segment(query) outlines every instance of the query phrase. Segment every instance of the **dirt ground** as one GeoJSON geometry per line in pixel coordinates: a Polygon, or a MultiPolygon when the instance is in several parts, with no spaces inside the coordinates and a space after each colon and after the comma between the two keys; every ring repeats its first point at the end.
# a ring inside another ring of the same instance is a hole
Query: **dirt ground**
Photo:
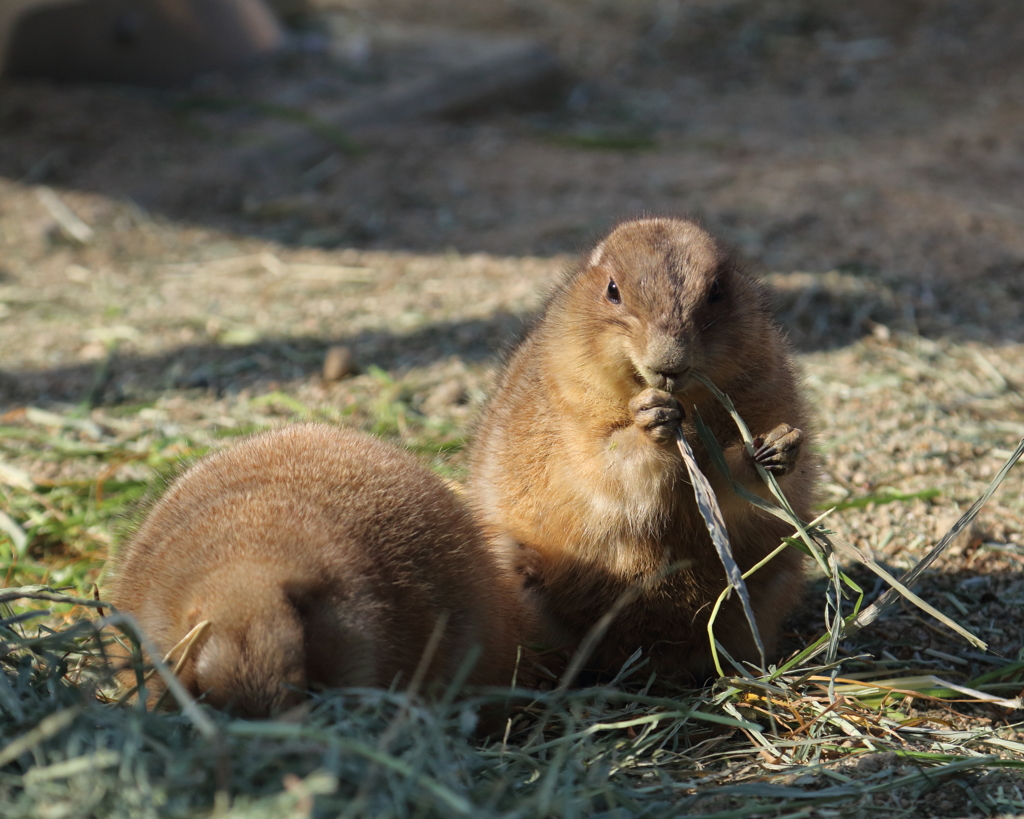
{"type": "MultiPolygon", "coordinates": [[[[901,571],[932,546],[986,486],[1024,433],[1024,20],[1017,2],[939,0],[841,5],[819,0],[638,0],[438,0],[322,1],[290,54],[250,75],[206,77],[193,88],[174,92],[7,81],[0,84],[0,414],[16,425],[25,406],[65,412],[82,405],[98,425],[185,429],[199,438],[248,424],[283,423],[302,406],[341,413],[397,399],[435,439],[465,436],[498,353],[574,255],[619,219],[643,213],[696,215],[776,286],[780,318],[789,330],[818,410],[826,505],[853,503],[829,518],[835,533],[901,571]],[[285,109],[316,114],[421,65],[406,52],[373,49],[372,32],[396,24],[534,36],[551,46],[567,70],[560,93],[528,105],[496,106],[455,119],[417,121],[354,133],[359,152],[328,145],[310,166],[268,161],[253,169],[231,163],[232,152],[282,133],[285,109]],[[361,373],[336,382],[320,377],[324,352],[331,344],[349,346],[361,373]],[[50,191],[89,227],[84,242],[60,227],[50,191]]],[[[999,657],[1015,661],[1024,649],[1024,468],[1017,467],[965,537],[928,574],[921,594],[986,640],[999,657]]],[[[907,607],[847,647],[926,668],[949,668],[949,654],[967,679],[1002,662],[969,648],[925,616],[907,607]]],[[[46,451],[17,462],[40,480],[83,468],[46,451]]],[[[794,625],[794,645],[816,631],[821,604],[811,604],[794,625]]]]}

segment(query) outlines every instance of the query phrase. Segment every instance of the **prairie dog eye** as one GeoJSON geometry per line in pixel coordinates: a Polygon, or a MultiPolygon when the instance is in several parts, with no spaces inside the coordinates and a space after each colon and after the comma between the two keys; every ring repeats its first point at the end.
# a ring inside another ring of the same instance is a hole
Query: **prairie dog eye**
{"type": "Polygon", "coordinates": [[[606,297],[608,301],[614,304],[621,304],[621,296],[617,285],[614,280],[610,279],[606,291],[606,297]]]}
{"type": "Polygon", "coordinates": [[[707,300],[709,304],[713,304],[722,300],[724,296],[724,290],[719,280],[715,279],[712,284],[708,294],[707,300]]]}

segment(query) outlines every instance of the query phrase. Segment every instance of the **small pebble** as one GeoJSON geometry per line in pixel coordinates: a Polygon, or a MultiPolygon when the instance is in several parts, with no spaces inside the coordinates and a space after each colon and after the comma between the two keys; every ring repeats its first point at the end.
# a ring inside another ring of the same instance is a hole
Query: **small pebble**
{"type": "Polygon", "coordinates": [[[325,381],[338,381],[355,373],[355,367],[352,352],[349,347],[336,345],[328,348],[325,355],[322,374],[325,381]]]}

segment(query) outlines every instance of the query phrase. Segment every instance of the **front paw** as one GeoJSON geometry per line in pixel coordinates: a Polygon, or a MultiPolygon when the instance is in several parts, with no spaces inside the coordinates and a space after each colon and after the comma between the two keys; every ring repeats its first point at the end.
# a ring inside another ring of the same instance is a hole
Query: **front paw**
{"type": "Polygon", "coordinates": [[[634,424],[653,440],[659,443],[664,443],[674,438],[676,432],[684,416],[680,403],[669,393],[649,387],[630,401],[629,407],[634,419],[634,424]]]}
{"type": "Polygon", "coordinates": [[[755,452],[752,459],[768,471],[778,476],[784,475],[790,472],[796,464],[804,438],[804,433],[800,430],[782,422],[764,437],[754,439],[755,452]]]}

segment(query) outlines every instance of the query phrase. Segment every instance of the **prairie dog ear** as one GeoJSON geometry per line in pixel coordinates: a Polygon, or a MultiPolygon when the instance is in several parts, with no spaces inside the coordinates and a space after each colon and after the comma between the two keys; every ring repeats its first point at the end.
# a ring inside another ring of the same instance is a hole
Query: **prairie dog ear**
{"type": "Polygon", "coordinates": [[[605,252],[605,242],[600,242],[591,253],[588,262],[588,267],[597,267],[603,260],[605,252]]]}

